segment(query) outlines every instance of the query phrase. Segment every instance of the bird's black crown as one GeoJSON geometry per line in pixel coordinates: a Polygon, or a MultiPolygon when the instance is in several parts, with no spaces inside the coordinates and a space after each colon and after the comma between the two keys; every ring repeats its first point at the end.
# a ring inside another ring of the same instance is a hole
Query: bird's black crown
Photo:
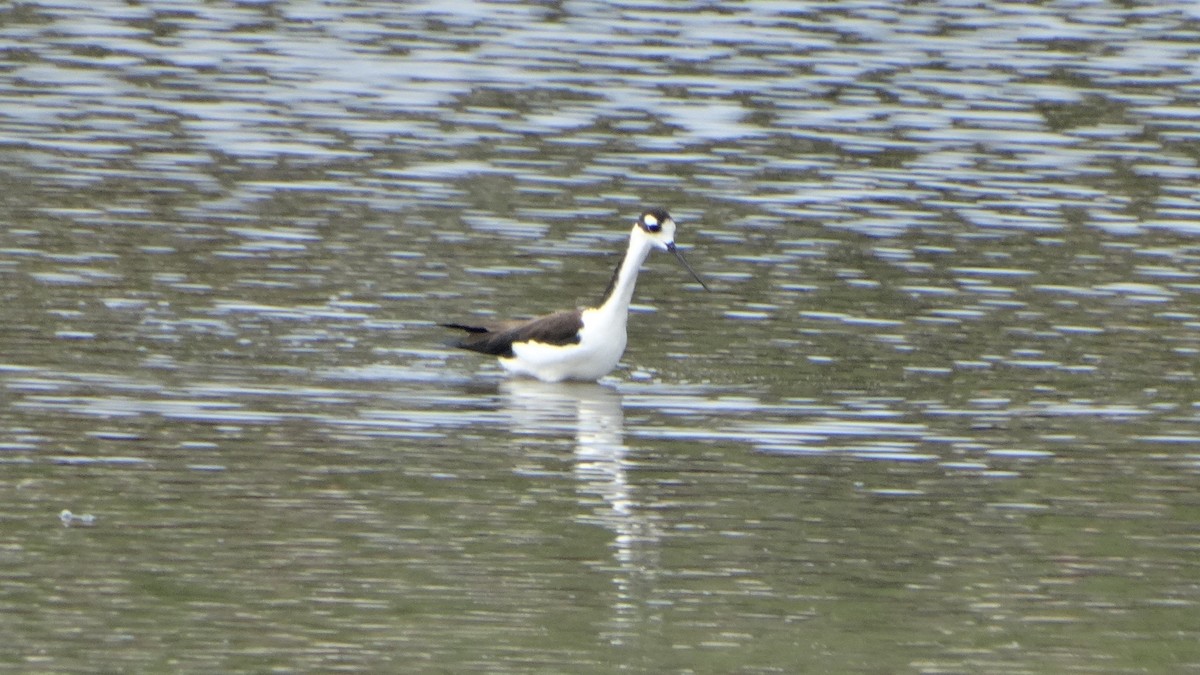
{"type": "Polygon", "coordinates": [[[637,222],[638,226],[645,231],[652,233],[656,233],[660,231],[663,223],[672,219],[667,210],[663,208],[653,208],[647,210],[642,213],[637,222]]]}

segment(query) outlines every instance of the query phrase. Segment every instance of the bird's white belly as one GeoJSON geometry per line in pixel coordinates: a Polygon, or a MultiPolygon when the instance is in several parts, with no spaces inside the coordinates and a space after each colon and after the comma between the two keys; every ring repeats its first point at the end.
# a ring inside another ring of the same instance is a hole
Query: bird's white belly
{"type": "Polygon", "coordinates": [[[549,382],[568,380],[597,380],[613,370],[623,354],[627,338],[625,317],[604,317],[591,308],[583,313],[579,342],[566,345],[554,345],[535,342],[513,343],[514,358],[501,358],[500,363],[508,373],[531,376],[549,382]]]}

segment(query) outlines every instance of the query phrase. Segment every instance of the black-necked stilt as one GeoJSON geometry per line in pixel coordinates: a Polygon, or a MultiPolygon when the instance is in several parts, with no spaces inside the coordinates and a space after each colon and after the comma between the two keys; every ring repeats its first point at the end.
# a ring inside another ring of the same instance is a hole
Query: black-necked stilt
{"type": "Polygon", "coordinates": [[[455,347],[497,356],[502,367],[510,374],[532,376],[547,382],[567,380],[596,380],[607,374],[616,366],[624,351],[627,339],[626,326],[629,307],[640,267],[653,248],[669,251],[704,289],[709,290],[674,244],[676,224],[666,210],[658,208],[642,212],[631,231],[628,249],[618,265],[598,306],[558,312],[528,320],[479,325],[443,322],[442,326],[466,331],[468,335],[452,343],[455,347]]]}

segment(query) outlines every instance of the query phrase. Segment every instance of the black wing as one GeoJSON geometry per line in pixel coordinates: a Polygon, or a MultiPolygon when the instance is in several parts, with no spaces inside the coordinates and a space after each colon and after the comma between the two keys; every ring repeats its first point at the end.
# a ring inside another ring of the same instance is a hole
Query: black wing
{"type": "Polygon", "coordinates": [[[506,358],[514,357],[512,347],[514,343],[533,342],[554,345],[574,344],[579,342],[579,331],[582,327],[582,310],[568,310],[525,321],[516,321],[493,325],[473,325],[454,323],[438,324],[444,327],[466,331],[468,335],[449,343],[456,347],[506,358]]]}

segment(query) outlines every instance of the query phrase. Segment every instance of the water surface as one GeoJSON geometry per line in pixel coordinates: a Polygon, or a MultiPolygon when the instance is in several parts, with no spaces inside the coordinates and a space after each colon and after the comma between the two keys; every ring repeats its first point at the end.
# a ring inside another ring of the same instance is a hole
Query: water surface
{"type": "Polygon", "coordinates": [[[0,664],[7,670],[650,672],[1179,672],[1200,668],[1197,356],[1200,352],[1197,168],[1197,11],[1192,5],[796,3],[402,3],[125,4],[33,1],[0,10],[0,299],[0,461],[4,466],[0,664]],[[624,364],[598,385],[504,381],[494,363],[445,348],[437,321],[536,314],[598,297],[641,207],[666,204],[681,224],[679,241],[714,291],[706,294],[667,258],[652,257],[639,283],[624,364]]]}

